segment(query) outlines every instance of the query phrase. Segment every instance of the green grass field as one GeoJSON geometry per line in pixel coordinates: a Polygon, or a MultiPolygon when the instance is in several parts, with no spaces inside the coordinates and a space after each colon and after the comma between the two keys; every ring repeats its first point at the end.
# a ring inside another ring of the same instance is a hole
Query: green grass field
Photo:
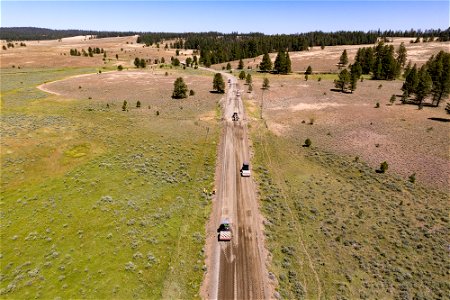
{"type": "MultiPolygon", "coordinates": [[[[208,120],[180,117],[184,112],[175,105],[165,108],[164,113],[173,117],[156,116],[155,112],[135,109],[125,112],[114,106],[109,109],[88,100],[66,99],[39,91],[36,86],[42,83],[84,73],[96,72],[96,69],[49,69],[44,70],[2,71],[2,119],[1,123],[2,179],[1,208],[0,294],[2,298],[115,298],[119,299],[140,298],[197,298],[203,274],[205,222],[209,218],[210,200],[203,192],[204,188],[211,189],[214,179],[216,151],[219,133],[216,119],[208,120]]],[[[210,98],[204,100],[198,114],[217,110],[217,101],[221,96],[211,94],[210,98]]],[[[212,75],[204,80],[211,81],[212,75]]]]}
{"type": "Polygon", "coordinates": [[[342,157],[314,148],[314,137],[310,137],[313,143],[311,148],[302,147],[306,137],[297,140],[273,135],[266,130],[259,120],[252,123],[252,137],[255,150],[254,167],[260,194],[262,211],[266,219],[266,235],[268,249],[273,255],[270,271],[276,275],[279,284],[278,291],[284,299],[317,299],[320,292],[322,299],[442,299],[450,293],[447,268],[448,262],[447,238],[449,233],[448,194],[408,182],[408,178],[399,178],[388,173],[378,174],[363,162],[351,157],[342,157]]]}

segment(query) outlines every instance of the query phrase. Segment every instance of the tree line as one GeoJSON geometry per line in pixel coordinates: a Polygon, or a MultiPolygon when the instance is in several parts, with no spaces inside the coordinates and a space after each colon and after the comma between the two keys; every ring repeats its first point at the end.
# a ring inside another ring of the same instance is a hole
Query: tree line
{"type": "Polygon", "coordinates": [[[56,30],[44,28],[30,27],[2,27],[0,33],[0,39],[9,41],[22,40],[45,40],[58,39],[75,36],[84,35],[94,35],[99,38],[110,37],[127,36],[134,35],[139,33],[134,32],[104,31],[82,30],[56,30]]]}

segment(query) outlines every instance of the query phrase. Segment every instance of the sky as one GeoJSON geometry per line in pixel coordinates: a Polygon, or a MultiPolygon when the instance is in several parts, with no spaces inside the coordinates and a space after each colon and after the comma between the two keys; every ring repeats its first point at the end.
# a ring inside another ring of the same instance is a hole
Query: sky
{"type": "Polygon", "coordinates": [[[1,27],[40,27],[54,29],[77,29],[107,31],[190,32],[216,31],[225,33],[236,32],[244,33],[253,32],[261,32],[267,34],[287,34],[307,32],[319,30],[327,32],[342,30],[378,30],[439,29],[447,29],[449,25],[449,1],[373,1],[367,0],[351,1],[345,0],[323,1],[251,1],[140,1],[40,1],[0,0],[1,16],[0,23],[1,27]]]}

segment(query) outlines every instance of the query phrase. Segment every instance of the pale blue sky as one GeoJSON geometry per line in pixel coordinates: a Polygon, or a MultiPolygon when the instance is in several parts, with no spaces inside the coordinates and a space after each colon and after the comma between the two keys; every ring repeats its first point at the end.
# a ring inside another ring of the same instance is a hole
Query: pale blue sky
{"type": "Polygon", "coordinates": [[[217,31],[227,33],[234,31],[241,32],[262,32],[267,34],[308,32],[318,30],[326,31],[351,30],[382,30],[391,29],[395,30],[440,28],[445,29],[449,27],[449,1],[336,1],[189,1],[9,1],[1,0],[1,27],[17,27],[28,26],[55,29],[74,29],[122,31],[183,32],[217,31]]]}

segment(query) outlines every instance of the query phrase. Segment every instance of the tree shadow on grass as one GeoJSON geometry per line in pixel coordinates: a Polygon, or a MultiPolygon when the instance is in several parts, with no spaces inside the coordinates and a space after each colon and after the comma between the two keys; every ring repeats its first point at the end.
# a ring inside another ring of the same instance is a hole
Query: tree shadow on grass
{"type": "Polygon", "coordinates": [[[431,118],[427,118],[430,120],[442,122],[450,122],[450,119],[445,118],[433,117],[429,117],[431,118]]]}

